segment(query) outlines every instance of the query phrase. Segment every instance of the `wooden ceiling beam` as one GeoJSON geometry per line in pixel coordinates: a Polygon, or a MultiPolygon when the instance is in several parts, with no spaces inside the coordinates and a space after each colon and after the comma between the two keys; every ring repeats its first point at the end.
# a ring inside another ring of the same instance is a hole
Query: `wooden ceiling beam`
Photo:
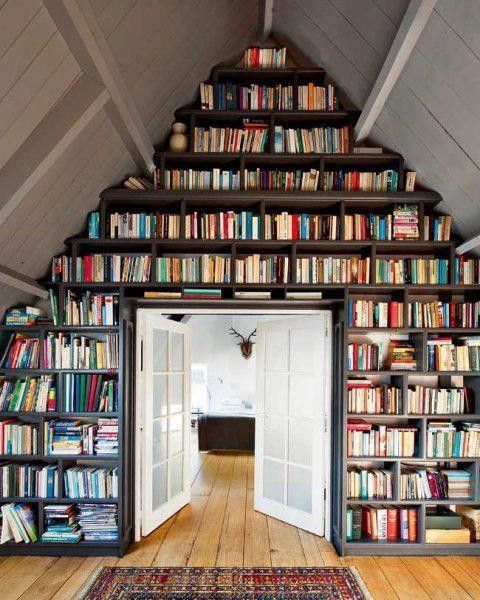
{"type": "Polygon", "coordinates": [[[265,42],[270,36],[272,31],[273,19],[273,6],[274,0],[260,0],[259,5],[259,13],[258,34],[258,38],[261,43],[265,42]]]}
{"type": "Polygon", "coordinates": [[[29,277],[0,264],[0,282],[5,285],[15,288],[29,294],[31,294],[43,299],[48,299],[49,295],[47,290],[36,282],[33,278],[29,277]]]}
{"type": "Polygon", "coordinates": [[[150,173],[154,167],[153,158],[154,148],[149,135],[124,81],[113,55],[94,14],[89,2],[74,0],[43,0],[59,31],[84,73],[105,87],[110,97],[106,110],[113,124],[133,159],[141,171],[150,173]]]}

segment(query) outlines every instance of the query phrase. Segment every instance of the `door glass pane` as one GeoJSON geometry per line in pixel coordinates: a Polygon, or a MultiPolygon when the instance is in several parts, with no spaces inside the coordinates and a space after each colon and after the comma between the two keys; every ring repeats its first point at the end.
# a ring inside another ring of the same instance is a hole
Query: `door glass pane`
{"type": "Polygon", "coordinates": [[[266,459],[264,459],[263,469],[263,492],[265,497],[280,502],[284,503],[285,468],[283,463],[266,459]]]}
{"type": "Polygon", "coordinates": [[[167,401],[167,375],[161,374],[153,374],[153,417],[155,418],[167,415],[168,408],[167,401]]]}
{"type": "MultiPolygon", "coordinates": [[[[292,416],[312,418],[314,411],[315,388],[313,375],[294,374],[290,376],[289,403],[289,415],[292,416]]],[[[321,390],[316,390],[317,398],[321,390]]]]}
{"type": "Polygon", "coordinates": [[[167,362],[168,342],[168,331],[163,330],[159,329],[153,329],[153,370],[156,372],[164,372],[168,370],[167,362]]]}
{"type": "Polygon", "coordinates": [[[310,466],[312,465],[312,443],[313,429],[312,422],[304,419],[290,419],[289,424],[288,455],[288,461],[301,464],[301,465],[310,466]]]}
{"type": "Polygon", "coordinates": [[[170,371],[184,371],[184,335],[180,333],[174,332],[170,332],[170,371]]]}
{"type": "Polygon", "coordinates": [[[288,374],[272,373],[265,373],[265,414],[287,415],[288,407],[288,374]]]}
{"type": "Polygon", "coordinates": [[[265,416],[264,425],[264,455],[282,460],[285,459],[285,455],[286,431],[285,432],[286,421],[284,418],[280,417],[265,416]]]}
{"type": "Polygon", "coordinates": [[[170,469],[170,498],[171,498],[183,491],[183,463],[184,457],[182,453],[172,459],[169,463],[170,469]]]}
{"type": "Polygon", "coordinates": [[[170,409],[170,414],[178,413],[183,411],[183,389],[185,376],[182,374],[169,374],[169,387],[170,409]]]}
{"type": "Polygon", "coordinates": [[[312,470],[290,465],[289,464],[288,469],[287,500],[287,505],[310,513],[312,512],[312,470]]]}
{"type": "Polygon", "coordinates": [[[295,372],[312,372],[314,369],[314,352],[311,350],[314,346],[314,341],[312,338],[312,329],[304,329],[292,330],[290,333],[290,371],[295,372]]]}
{"type": "Polygon", "coordinates": [[[153,463],[154,465],[165,460],[167,457],[167,418],[161,418],[153,421],[153,446],[152,451],[153,463]]]}
{"type": "Polygon", "coordinates": [[[183,450],[183,413],[175,416],[170,417],[169,445],[169,455],[170,457],[177,454],[183,450]]]}
{"type": "Polygon", "coordinates": [[[167,501],[167,464],[163,463],[153,468],[152,477],[152,511],[160,507],[163,503],[167,501]]]}
{"type": "Polygon", "coordinates": [[[265,354],[266,358],[265,365],[265,370],[270,371],[288,371],[288,331],[281,331],[267,330],[265,336],[265,354]]]}

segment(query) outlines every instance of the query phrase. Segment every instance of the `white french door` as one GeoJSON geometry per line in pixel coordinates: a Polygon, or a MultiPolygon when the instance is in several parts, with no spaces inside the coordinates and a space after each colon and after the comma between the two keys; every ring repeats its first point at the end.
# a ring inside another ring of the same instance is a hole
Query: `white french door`
{"type": "Polygon", "coordinates": [[[190,348],[189,331],[187,325],[141,310],[138,313],[138,334],[137,343],[140,380],[137,384],[137,408],[141,413],[139,423],[141,441],[139,458],[141,465],[141,483],[139,487],[137,478],[137,507],[142,513],[136,524],[136,538],[139,538],[139,524],[143,536],[148,534],[189,502],[191,498],[190,467],[190,348]]]}
{"type": "Polygon", "coordinates": [[[315,316],[296,317],[259,323],[257,327],[256,370],[255,490],[254,497],[255,509],[318,535],[325,535],[325,519],[329,517],[325,493],[330,462],[329,417],[331,379],[331,314],[326,312],[315,316]]]}

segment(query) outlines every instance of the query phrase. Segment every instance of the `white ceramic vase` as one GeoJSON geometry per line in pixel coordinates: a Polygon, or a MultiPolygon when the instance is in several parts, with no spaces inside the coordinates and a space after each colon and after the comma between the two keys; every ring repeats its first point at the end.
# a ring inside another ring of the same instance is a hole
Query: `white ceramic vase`
{"type": "Polygon", "coordinates": [[[187,127],[184,123],[176,122],[172,124],[172,134],[169,141],[171,151],[177,153],[185,152],[188,147],[188,138],[186,135],[187,127]]]}

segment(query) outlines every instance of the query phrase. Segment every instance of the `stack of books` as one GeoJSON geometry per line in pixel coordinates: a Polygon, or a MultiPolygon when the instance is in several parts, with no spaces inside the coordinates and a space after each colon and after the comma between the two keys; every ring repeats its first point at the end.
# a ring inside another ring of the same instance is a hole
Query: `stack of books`
{"type": "Polygon", "coordinates": [[[109,215],[109,237],[117,239],[149,239],[153,238],[162,239],[178,239],[180,236],[180,215],[161,213],[148,213],[144,212],[138,213],[120,213],[116,212],[109,215]]]}
{"type": "Polygon", "coordinates": [[[11,503],[2,505],[1,509],[2,517],[2,525],[0,535],[0,544],[13,540],[17,543],[23,542],[28,543],[38,541],[38,535],[33,506],[29,504],[18,503],[18,504],[11,503]]]}
{"type": "Polygon", "coordinates": [[[15,419],[0,420],[0,455],[15,455],[19,454],[32,455],[37,454],[38,450],[38,426],[25,423],[15,419]]]}
{"type": "Polygon", "coordinates": [[[248,284],[261,283],[271,284],[276,283],[288,283],[290,276],[290,258],[287,256],[263,256],[256,254],[254,255],[236,259],[235,264],[235,279],[236,283],[246,283],[248,284]]]}
{"type": "Polygon", "coordinates": [[[352,215],[345,215],[344,220],[344,240],[393,240],[393,215],[357,214],[352,215]]]}
{"type": "Polygon", "coordinates": [[[447,478],[447,497],[450,499],[464,499],[470,497],[471,493],[472,479],[471,473],[462,469],[441,470],[442,475],[447,478]]]}
{"type": "Polygon", "coordinates": [[[87,219],[87,223],[88,237],[92,239],[98,239],[100,236],[100,212],[94,211],[89,213],[87,219]]]}
{"type": "Polygon", "coordinates": [[[348,419],[347,428],[347,456],[352,457],[413,457],[415,453],[415,440],[417,429],[412,427],[374,425],[365,421],[356,419],[348,419]]]}
{"type": "Polygon", "coordinates": [[[46,321],[46,314],[44,310],[40,308],[28,306],[11,308],[5,312],[5,324],[8,326],[19,326],[21,327],[34,325],[42,321],[46,321]]]}
{"type": "Polygon", "coordinates": [[[332,111],[339,110],[339,103],[336,94],[336,90],[334,86],[330,84],[326,86],[321,86],[315,85],[312,81],[307,84],[298,86],[298,110],[332,111]]]}
{"type": "Polygon", "coordinates": [[[153,299],[167,299],[171,300],[176,299],[181,299],[182,295],[182,291],[144,291],[144,298],[153,299]]]}
{"type": "Polygon", "coordinates": [[[476,258],[469,258],[466,256],[455,257],[454,283],[458,285],[475,285],[480,283],[480,259],[476,258]]]}
{"type": "Polygon", "coordinates": [[[419,240],[419,225],[418,204],[395,204],[393,210],[393,235],[395,240],[419,240]]]}
{"type": "Polygon", "coordinates": [[[237,299],[263,300],[267,300],[271,299],[271,291],[255,291],[247,290],[243,291],[236,290],[234,293],[234,298],[237,299]]]}
{"type": "Polygon", "coordinates": [[[452,216],[424,216],[424,236],[425,240],[438,241],[450,241],[451,233],[452,216]]]}
{"type": "Polygon", "coordinates": [[[285,299],[290,300],[321,300],[324,294],[321,292],[310,290],[312,291],[286,291],[285,295],[285,299]]]}
{"type": "Polygon", "coordinates": [[[384,362],[384,368],[394,371],[399,370],[404,370],[413,371],[417,370],[417,362],[415,356],[415,347],[410,343],[404,340],[396,339],[391,339],[388,346],[387,355],[384,362]]]}
{"type": "Polygon", "coordinates": [[[24,379],[20,379],[12,380],[5,377],[0,377],[0,412],[37,412],[54,411],[56,408],[56,380],[54,376],[50,375],[43,375],[39,377],[34,377],[28,376],[24,379]]]}
{"type": "Polygon", "coordinates": [[[427,429],[427,456],[430,458],[451,458],[480,457],[480,423],[464,423],[454,424],[448,421],[443,422],[429,422],[427,429]]]}
{"type": "Polygon", "coordinates": [[[382,284],[429,284],[440,285],[448,283],[449,275],[449,259],[408,259],[377,259],[375,262],[375,282],[382,284]]]}
{"type": "Polygon", "coordinates": [[[150,281],[150,277],[151,255],[138,256],[108,255],[95,254],[76,258],[76,282],[95,282],[99,283],[108,282],[130,282],[141,283],[150,281]]]}
{"type": "Polygon", "coordinates": [[[81,466],[77,466],[67,469],[64,473],[64,478],[65,496],[69,498],[78,499],[95,499],[118,498],[118,468],[87,467],[81,466]]]}
{"type": "Polygon", "coordinates": [[[77,543],[81,540],[82,535],[77,518],[77,510],[74,504],[57,504],[53,505],[47,505],[44,507],[45,515],[45,530],[41,537],[42,542],[63,543],[77,543]]]}
{"type": "Polygon", "coordinates": [[[456,507],[456,513],[461,515],[462,521],[463,526],[469,529],[471,536],[471,542],[480,542],[480,508],[477,506],[470,506],[460,505],[456,507]]]}
{"type": "Polygon", "coordinates": [[[362,191],[366,192],[373,191],[396,191],[398,184],[398,174],[396,171],[388,170],[378,173],[370,172],[346,171],[340,169],[336,171],[326,171],[323,176],[322,187],[322,191],[362,191]]]}
{"type": "Polygon", "coordinates": [[[327,127],[316,127],[309,129],[301,129],[285,128],[281,125],[277,125],[274,130],[274,151],[277,153],[299,154],[312,153],[328,153],[332,154],[341,153],[348,153],[350,150],[350,134],[349,127],[345,126],[341,128],[327,127]]]}
{"type": "Polygon", "coordinates": [[[353,300],[349,299],[348,304],[349,308],[348,313],[348,327],[366,327],[370,328],[377,327],[383,327],[400,328],[404,326],[404,303],[395,301],[386,302],[382,302],[362,300],[353,300]]]}
{"type": "Polygon", "coordinates": [[[261,217],[249,211],[243,211],[239,213],[232,211],[221,212],[209,214],[207,213],[200,213],[196,211],[185,216],[185,235],[186,239],[214,240],[219,239],[252,239],[256,240],[261,239],[262,231],[262,226],[261,217]]]}
{"type": "Polygon", "coordinates": [[[258,168],[254,170],[244,169],[244,190],[267,190],[290,191],[305,191],[310,192],[317,191],[320,171],[312,168],[308,171],[304,171],[299,169],[293,171],[271,170],[258,168]]]}
{"type": "Polygon", "coordinates": [[[265,239],[292,240],[336,240],[339,238],[338,217],[333,215],[290,214],[285,211],[275,215],[269,214],[265,215],[265,239]]]}
{"type": "Polygon", "coordinates": [[[381,344],[378,344],[366,342],[352,342],[348,344],[348,370],[355,371],[363,371],[380,370],[381,344]]]}
{"type": "Polygon", "coordinates": [[[90,454],[94,452],[84,452],[84,444],[90,439],[91,448],[93,449],[93,439],[96,427],[92,425],[87,425],[83,424],[78,420],[65,420],[55,419],[44,423],[44,450],[46,455],[73,455],[90,454]]]}
{"type": "Polygon", "coordinates": [[[313,283],[326,284],[331,283],[338,284],[342,283],[365,284],[370,283],[370,258],[350,257],[337,257],[311,256],[296,259],[296,283],[309,284],[313,283]]]}
{"type": "Polygon", "coordinates": [[[156,259],[156,281],[162,283],[226,283],[230,282],[231,260],[230,256],[204,254],[193,256],[164,256],[156,259]]]}
{"type": "Polygon", "coordinates": [[[78,520],[85,542],[98,542],[102,541],[111,542],[117,541],[118,537],[118,527],[117,504],[98,504],[84,503],[78,505],[78,520]]]}
{"type": "Polygon", "coordinates": [[[87,291],[80,296],[68,289],[64,297],[63,324],[68,326],[72,325],[87,326],[113,326],[118,325],[118,294],[97,294],[87,291]]]}
{"type": "Polygon", "coordinates": [[[347,478],[347,494],[349,499],[356,499],[385,500],[393,498],[393,483],[394,477],[392,472],[385,469],[381,469],[354,467],[349,467],[347,478]]]}
{"type": "Polygon", "coordinates": [[[286,47],[278,48],[266,48],[252,47],[244,50],[242,61],[242,66],[245,68],[280,68],[285,67],[286,59],[286,47]]]}
{"type": "Polygon", "coordinates": [[[480,302],[460,302],[452,301],[448,302],[436,301],[428,302],[409,302],[408,307],[409,319],[408,317],[409,326],[417,327],[442,328],[476,328],[480,327],[480,302]]]}
{"type": "Polygon", "coordinates": [[[165,173],[164,188],[168,190],[225,190],[240,190],[240,172],[227,169],[214,168],[210,170],[182,169],[166,169],[165,173]]]}
{"type": "Polygon", "coordinates": [[[98,426],[96,430],[94,450],[95,454],[102,455],[118,455],[118,418],[98,418],[98,426]]]}
{"type": "Polygon", "coordinates": [[[47,465],[24,463],[7,462],[0,465],[0,497],[5,498],[18,496],[25,498],[30,497],[51,498],[58,497],[59,493],[58,465],[47,465]]]}
{"type": "Polygon", "coordinates": [[[40,343],[39,339],[20,334],[11,334],[4,348],[4,352],[0,361],[1,368],[18,369],[37,369],[39,366],[39,349],[40,343]]]}
{"type": "Polygon", "coordinates": [[[106,334],[104,340],[79,336],[75,334],[48,332],[44,340],[43,357],[43,368],[48,369],[90,369],[94,370],[111,369],[118,369],[118,334],[106,334]]]}
{"type": "Polygon", "coordinates": [[[365,414],[400,414],[402,403],[402,389],[387,384],[379,385],[374,385],[371,380],[364,378],[356,378],[347,380],[347,391],[348,395],[347,406],[348,413],[365,414]]]}
{"type": "Polygon", "coordinates": [[[260,153],[265,151],[268,137],[269,124],[261,121],[245,119],[243,121],[243,128],[237,128],[225,127],[221,128],[213,127],[195,127],[194,132],[194,152],[240,153],[260,153]]]}
{"type": "Polygon", "coordinates": [[[472,412],[474,401],[472,391],[468,388],[447,388],[439,389],[417,385],[408,387],[408,392],[407,409],[409,414],[459,414],[472,412]]]}
{"type": "Polygon", "coordinates": [[[222,293],[221,289],[203,288],[185,288],[183,291],[183,298],[190,300],[222,300],[222,293]]]}
{"type": "Polygon", "coordinates": [[[66,373],[64,379],[63,397],[62,408],[64,412],[84,413],[85,412],[116,412],[118,409],[118,383],[117,379],[107,378],[100,374],[80,374],[66,373]]]}
{"type": "Polygon", "coordinates": [[[459,338],[457,340],[461,345],[455,345],[451,336],[431,336],[427,341],[429,370],[434,371],[480,371],[480,336],[476,336],[459,338]]]}
{"type": "Polygon", "coordinates": [[[130,176],[124,180],[124,187],[129,189],[136,190],[144,190],[151,189],[154,187],[151,181],[145,178],[141,177],[136,177],[130,176]]]}
{"type": "Polygon", "coordinates": [[[363,506],[347,509],[347,541],[355,541],[363,538],[367,538],[373,541],[389,541],[396,542],[400,540],[407,542],[417,542],[418,536],[418,517],[416,508],[376,507],[363,506]]]}

